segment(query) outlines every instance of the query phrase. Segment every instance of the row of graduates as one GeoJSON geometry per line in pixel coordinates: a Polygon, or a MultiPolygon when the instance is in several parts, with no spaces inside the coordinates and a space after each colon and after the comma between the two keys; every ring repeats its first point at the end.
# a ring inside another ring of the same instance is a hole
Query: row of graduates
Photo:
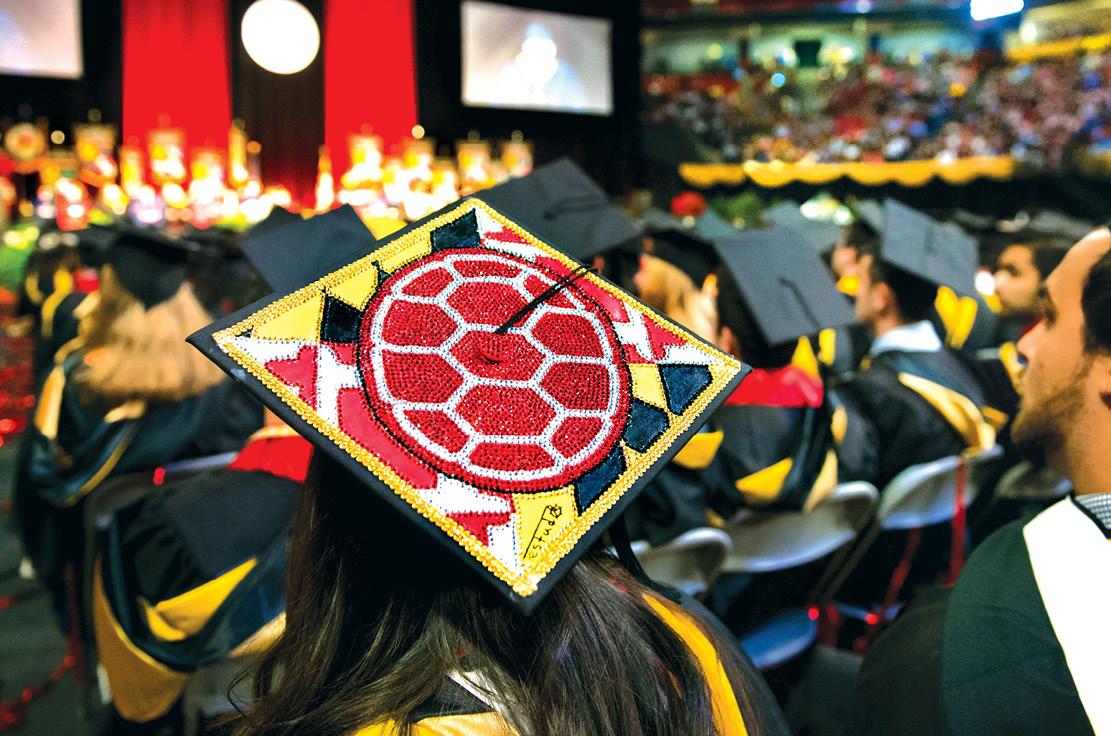
{"type": "MultiPolygon", "coordinates": [[[[77,597],[91,602],[80,616],[90,621],[120,717],[156,729],[174,720],[191,672],[266,647],[281,628],[288,547],[286,537],[309,464],[311,444],[271,414],[266,417],[230,381],[222,380],[182,340],[209,320],[190,283],[227,253],[213,254],[211,245],[124,228],[98,239],[103,258],[93,309],[62,309],[59,334],[74,334],[43,374],[34,423],[20,465],[18,508],[26,549],[69,622],[64,584],[67,565],[90,588],[77,597]],[[152,479],[141,500],[116,510],[87,560],[83,507],[112,476],[149,471],[186,458],[236,450],[229,467],[196,473],[162,486],[152,479]],[[142,339],[124,332],[118,317],[139,308],[145,318],[131,325],[152,331],[142,339]],[[121,343],[129,353],[112,355],[121,343]]],[[[634,289],[645,302],[692,328],[756,369],[646,487],[625,515],[630,534],[660,544],[693,526],[724,524],[741,507],[811,509],[841,481],[860,478],[882,485],[906,465],[990,446],[995,437],[989,395],[1012,397],[994,411],[1014,411],[1009,371],[977,371],[976,363],[949,352],[927,318],[940,283],[967,294],[967,262],[952,238],[930,233],[940,226],[891,202],[885,220],[882,248],[859,246],[856,315],[878,335],[870,346],[853,324],[853,311],[799,228],[740,232],[718,228],[712,238],[665,217],[649,220],[649,239],[569,162],[560,162],[481,196],[531,232],[634,289]],[[694,283],[716,282],[716,316],[692,320],[694,283]],[[832,371],[854,344],[869,359],[866,371],[832,371]]],[[[304,222],[280,210],[246,237],[240,248],[274,293],[285,293],[371,250],[372,240],[350,210],[343,209],[304,222]]],[[[756,713],[744,720],[750,733],[778,728],[774,707],[741,657],[743,678],[757,683],[745,698],[756,713]]],[[[429,700],[438,714],[488,714],[482,703],[451,687],[429,700]]]]}
{"type": "MultiPolygon", "coordinates": [[[[243,733],[392,733],[404,724],[419,733],[628,732],[633,717],[645,731],[675,733],[787,733],[781,716],[760,675],[705,609],[674,591],[660,590],[641,576],[630,552],[619,562],[607,551],[620,534],[575,546],[539,604],[511,592],[508,604],[455,550],[445,551],[411,526],[424,521],[365,494],[345,492],[368,483],[358,472],[320,455],[321,439],[290,428],[292,415],[265,411],[242,388],[242,370],[228,379],[184,339],[204,328],[223,305],[198,298],[205,280],[238,278],[218,291],[284,294],[372,252],[376,243],[350,207],[304,220],[279,209],[232,247],[125,225],[83,235],[82,268],[94,264],[99,288],[75,300],[92,306],[45,315],[71,337],[42,365],[33,420],[23,440],[16,487],[16,514],[28,561],[53,596],[60,625],[86,637],[111,691],[113,712],[105,733],[179,733],[192,688],[222,671],[217,696],[241,663],[262,656],[258,696],[251,718],[235,726],[243,733]],[[582,678],[602,671],[631,684],[585,708],[582,678]],[[367,696],[369,661],[394,673],[384,697],[367,696]],[[324,627],[330,643],[307,649],[324,627]],[[206,459],[221,457],[228,463],[212,469],[206,459]],[[337,587],[309,592],[305,584],[337,587]]],[[[605,195],[567,161],[520,182],[554,189],[570,214],[598,224],[610,214],[605,195]]],[[[564,219],[554,225],[532,221],[518,188],[511,203],[493,204],[499,190],[486,193],[491,204],[571,252],[575,234],[564,219]]],[[[614,520],[608,518],[591,531],[597,538],[614,520]]]]}

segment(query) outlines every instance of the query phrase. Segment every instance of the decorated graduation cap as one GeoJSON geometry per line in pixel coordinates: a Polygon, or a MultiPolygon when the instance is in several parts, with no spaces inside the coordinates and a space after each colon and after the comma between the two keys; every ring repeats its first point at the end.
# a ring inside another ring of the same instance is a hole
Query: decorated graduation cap
{"type": "Polygon", "coordinates": [[[203,248],[193,241],[172,239],[152,228],[123,225],[109,247],[106,260],[112,267],[123,286],[149,309],[173,297],[189,274],[191,262],[197,259],[203,248]]]}
{"type": "Polygon", "coordinates": [[[382,241],[377,248],[287,293],[267,298],[196,333],[189,340],[255,394],[278,415],[434,539],[446,546],[524,611],[528,613],[625,508],[651,476],[668,461],[739,382],[745,369],[741,364],[655,312],[477,198],[470,197],[382,241]]]}
{"type": "Polygon", "coordinates": [[[311,281],[368,252],[376,241],[351,205],[344,205],[331,211],[305,219],[280,208],[274,208],[268,217],[255,226],[243,239],[242,248],[246,257],[272,289],[278,292],[287,291],[311,281]]]}
{"type": "Polygon", "coordinates": [[[803,215],[798,205],[786,200],[770,208],[763,213],[763,219],[775,226],[792,230],[796,233],[817,252],[821,254],[827,253],[841,240],[843,228],[834,222],[812,219],[803,215]]]}
{"type": "MultiPolygon", "coordinates": [[[[712,239],[698,235],[692,227],[685,227],[680,220],[654,208],[648,211],[642,219],[644,230],[652,239],[651,245],[646,248],[646,252],[671,264],[680,269],[690,277],[696,286],[700,287],[717,266],[717,256],[712,243],[712,239]]],[[[736,235],[735,228],[729,235],[736,235]]]]}
{"type": "Polygon", "coordinates": [[[975,277],[978,266],[976,241],[955,226],[939,223],[926,215],[889,197],[884,203],[884,224],[880,258],[883,262],[928,283],[948,287],[959,294],[975,295],[975,277]]]}
{"type": "Polygon", "coordinates": [[[526,176],[511,180],[474,195],[495,209],[504,212],[511,212],[519,225],[543,240],[561,243],[566,254],[582,262],[589,262],[593,256],[621,248],[639,250],[639,231],[634,220],[618,207],[612,204],[608,196],[591,178],[569,159],[562,158],[538,168],[526,176]]]}
{"type": "Polygon", "coordinates": [[[715,243],[724,266],[736,284],[746,307],[769,346],[776,346],[818,333],[822,330],[853,323],[854,315],[817,253],[797,232],[786,228],[741,231],[734,240],[715,243]]]}

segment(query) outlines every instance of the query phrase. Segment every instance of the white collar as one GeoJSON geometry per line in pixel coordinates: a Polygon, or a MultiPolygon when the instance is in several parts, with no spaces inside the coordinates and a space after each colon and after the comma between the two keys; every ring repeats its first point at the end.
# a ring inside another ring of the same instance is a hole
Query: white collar
{"type": "Polygon", "coordinates": [[[943,344],[934,327],[927,319],[918,322],[902,325],[891,330],[873,341],[869,354],[875,356],[883,352],[896,350],[911,352],[937,352],[943,348],[943,344]]]}

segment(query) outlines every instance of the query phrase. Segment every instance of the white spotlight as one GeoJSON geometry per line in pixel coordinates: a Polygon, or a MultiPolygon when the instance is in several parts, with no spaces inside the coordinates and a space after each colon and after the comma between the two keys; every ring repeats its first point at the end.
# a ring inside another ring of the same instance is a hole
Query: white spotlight
{"type": "Polygon", "coordinates": [[[295,0],[258,0],[249,6],[243,17],[241,25],[241,38],[248,55],[261,67],[275,74],[294,74],[306,68],[316,57],[320,47],[320,33],[315,18],[305,6],[295,0]]]}
{"type": "Polygon", "coordinates": [[[1017,13],[1024,9],[1024,0],[971,0],[970,7],[970,16],[973,21],[980,21],[1017,13]]]}

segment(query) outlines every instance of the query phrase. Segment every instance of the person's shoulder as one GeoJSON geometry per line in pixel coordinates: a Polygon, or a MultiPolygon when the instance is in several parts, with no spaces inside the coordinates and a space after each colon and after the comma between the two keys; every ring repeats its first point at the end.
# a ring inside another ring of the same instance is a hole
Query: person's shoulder
{"type": "Polygon", "coordinates": [[[445,680],[431,697],[411,714],[412,727],[407,730],[392,720],[366,726],[351,736],[463,736],[471,734],[488,734],[492,736],[516,736],[517,732],[503,717],[482,700],[461,685],[450,677],[445,680]]]}
{"type": "Polygon", "coordinates": [[[395,722],[387,722],[364,727],[350,736],[465,736],[481,734],[485,736],[516,736],[517,732],[497,713],[488,711],[483,713],[459,714],[426,717],[418,721],[409,729],[401,728],[395,722]]]}

